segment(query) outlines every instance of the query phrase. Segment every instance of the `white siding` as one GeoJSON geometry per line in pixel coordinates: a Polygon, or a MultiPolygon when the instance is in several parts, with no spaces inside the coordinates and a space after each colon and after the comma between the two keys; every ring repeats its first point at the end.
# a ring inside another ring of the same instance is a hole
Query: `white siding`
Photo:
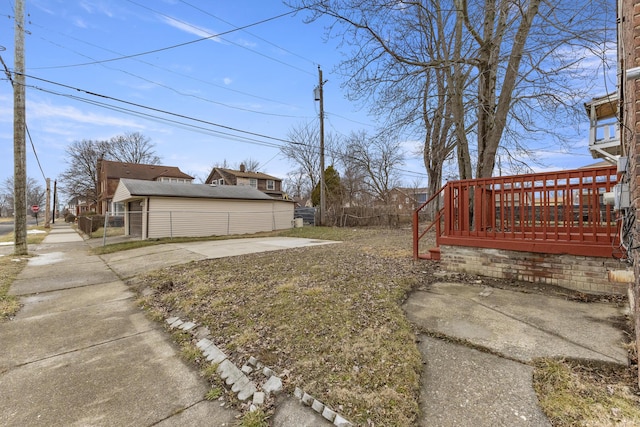
{"type": "Polygon", "coordinates": [[[274,200],[225,200],[158,197],[152,197],[149,203],[148,226],[147,238],[208,236],[215,235],[246,234],[292,227],[294,203],[274,200]]]}
{"type": "Polygon", "coordinates": [[[131,195],[125,186],[121,183],[119,183],[112,199],[114,201],[120,202],[131,198],[131,195]]]}

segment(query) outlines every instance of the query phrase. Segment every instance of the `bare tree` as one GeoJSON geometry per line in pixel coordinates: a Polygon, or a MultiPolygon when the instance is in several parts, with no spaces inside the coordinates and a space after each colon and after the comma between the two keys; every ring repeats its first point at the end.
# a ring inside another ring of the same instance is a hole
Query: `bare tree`
{"type": "Polygon", "coordinates": [[[249,157],[244,160],[237,165],[237,169],[240,169],[240,165],[244,165],[245,170],[249,172],[259,172],[260,166],[260,161],[249,157]]]}
{"type": "Polygon", "coordinates": [[[95,140],[87,140],[75,141],[66,148],[68,168],[59,176],[61,191],[71,197],[78,197],[86,199],[88,203],[97,203],[97,190],[98,186],[97,165],[99,159],[113,160],[122,162],[133,163],[158,164],[160,160],[153,150],[153,145],[148,138],[136,132],[114,137],[107,141],[95,140]]]}
{"type": "Polygon", "coordinates": [[[399,142],[382,136],[371,137],[364,131],[352,133],[348,138],[342,157],[345,167],[362,178],[362,185],[364,190],[375,197],[387,203],[390,190],[399,185],[399,174],[397,168],[404,163],[404,155],[399,142]]]}
{"type": "Polygon", "coordinates": [[[309,197],[312,189],[305,173],[301,168],[289,172],[286,177],[283,181],[283,191],[292,197],[299,199],[309,197]]]}
{"type": "MultiPolygon", "coordinates": [[[[26,183],[26,203],[28,208],[35,205],[40,206],[44,205],[46,197],[46,192],[43,186],[35,179],[31,177],[28,177],[26,183]]],[[[13,198],[14,191],[14,181],[13,177],[7,177],[4,181],[0,190],[0,200],[3,200],[5,205],[10,207],[13,211],[14,197],[13,198]]]]}
{"type": "Polygon", "coordinates": [[[219,161],[215,162],[212,166],[212,169],[216,168],[220,168],[227,169],[231,168],[231,166],[227,160],[226,158],[221,161],[219,161]]]}
{"type": "Polygon", "coordinates": [[[149,138],[138,132],[122,134],[111,138],[106,146],[105,158],[125,163],[148,164],[156,165],[160,163],[160,158],[155,154],[154,145],[149,138]]]}
{"type": "MultiPolygon", "coordinates": [[[[345,76],[350,97],[368,103],[373,113],[392,121],[397,128],[423,135],[425,143],[425,166],[437,168],[441,157],[455,147],[461,178],[472,178],[474,162],[476,177],[492,176],[499,145],[526,146],[519,137],[542,131],[562,142],[561,123],[582,113],[580,101],[589,89],[589,79],[583,78],[583,85],[570,84],[573,77],[586,74],[581,64],[588,54],[602,50],[603,41],[615,33],[606,29],[610,1],[553,2],[546,0],[492,0],[484,2],[461,0],[430,0],[389,2],[384,0],[292,0],[290,5],[311,10],[310,20],[329,17],[328,36],[340,38],[343,47],[351,48],[339,69],[345,76]],[[477,143],[473,150],[469,142],[474,137],[477,143]],[[419,105],[430,99],[427,109],[419,105]]],[[[430,179],[437,182],[437,173],[430,179]]]]}
{"type": "Polygon", "coordinates": [[[77,197],[86,199],[88,204],[97,203],[97,190],[98,186],[97,163],[100,158],[107,158],[107,142],[94,140],[82,140],[74,142],[66,148],[68,168],[59,176],[59,183],[62,192],[72,198],[77,197]]]}
{"type": "MultiPolygon", "coordinates": [[[[314,124],[307,123],[294,126],[288,133],[288,139],[291,141],[280,148],[283,154],[298,167],[298,171],[302,171],[309,183],[308,188],[315,188],[320,180],[319,127],[314,124]]],[[[334,164],[337,152],[334,147],[338,145],[336,137],[330,133],[325,133],[325,152],[328,158],[328,164],[334,164]]]]}

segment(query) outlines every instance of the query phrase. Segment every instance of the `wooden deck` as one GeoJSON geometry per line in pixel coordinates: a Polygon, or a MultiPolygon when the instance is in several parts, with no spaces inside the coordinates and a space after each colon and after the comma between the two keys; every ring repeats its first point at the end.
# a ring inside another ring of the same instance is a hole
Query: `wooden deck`
{"type": "Polygon", "coordinates": [[[429,230],[435,230],[437,246],[446,245],[490,248],[541,253],[566,254],[585,256],[612,257],[617,249],[618,222],[612,206],[603,204],[603,194],[612,190],[617,181],[616,166],[472,180],[454,181],[446,184],[440,191],[414,212],[414,258],[437,259],[438,253],[434,248],[420,248],[420,241],[429,230]],[[433,212],[432,204],[438,201],[442,206],[434,219],[428,218],[428,212],[433,212]]]}

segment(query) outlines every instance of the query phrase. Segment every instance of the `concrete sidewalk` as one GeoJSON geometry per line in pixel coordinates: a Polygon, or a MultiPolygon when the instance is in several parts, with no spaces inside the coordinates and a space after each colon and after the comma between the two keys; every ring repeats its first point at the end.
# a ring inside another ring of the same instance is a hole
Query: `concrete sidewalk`
{"type": "Polygon", "coordinates": [[[425,334],[420,336],[419,348],[423,355],[424,369],[422,380],[421,407],[424,414],[420,426],[550,426],[549,422],[539,408],[532,384],[533,367],[528,363],[538,357],[560,357],[595,360],[608,363],[627,364],[627,356],[623,346],[623,333],[616,325],[624,314],[622,308],[606,303],[581,303],[543,294],[525,293],[466,284],[442,282],[434,284],[426,291],[414,292],[403,305],[408,317],[422,331],[467,342],[490,351],[484,352],[443,339],[437,339],[425,334]]]}
{"type": "MultiPolygon", "coordinates": [[[[0,324],[0,389],[3,397],[0,401],[0,426],[46,425],[50,426],[87,425],[231,426],[240,413],[219,401],[209,402],[203,398],[209,387],[192,367],[183,362],[168,339],[168,334],[157,324],[148,320],[134,302],[134,296],[115,273],[100,257],[89,255],[87,244],[68,224],[54,226],[41,245],[33,248],[35,255],[10,289],[11,294],[20,296],[24,306],[13,320],[0,324]]],[[[286,404],[286,409],[280,412],[281,426],[321,426],[329,423],[294,401],[286,404]],[[304,424],[288,422],[296,419],[303,420],[304,424]]],[[[182,251],[167,257],[174,263],[185,262],[182,251]]],[[[154,267],[152,263],[141,262],[145,270],[154,267]]],[[[201,259],[206,255],[194,255],[192,259],[201,259]]]]}

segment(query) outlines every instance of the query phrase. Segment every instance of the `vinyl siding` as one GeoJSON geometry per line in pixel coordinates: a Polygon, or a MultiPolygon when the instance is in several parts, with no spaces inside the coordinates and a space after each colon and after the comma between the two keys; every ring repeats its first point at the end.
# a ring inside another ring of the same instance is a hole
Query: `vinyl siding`
{"type": "Polygon", "coordinates": [[[258,201],[242,200],[196,199],[169,197],[151,197],[150,202],[150,210],[148,216],[148,238],[209,236],[214,235],[246,234],[288,228],[292,226],[294,203],[266,200],[258,201]]]}

